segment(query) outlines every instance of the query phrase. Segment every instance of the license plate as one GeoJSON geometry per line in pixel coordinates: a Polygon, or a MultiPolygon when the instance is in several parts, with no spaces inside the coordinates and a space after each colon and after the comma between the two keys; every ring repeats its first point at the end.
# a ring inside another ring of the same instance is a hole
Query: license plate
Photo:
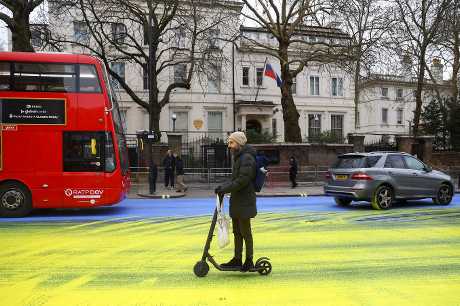
{"type": "Polygon", "coordinates": [[[346,180],[348,179],[348,175],[335,175],[335,179],[338,180],[346,180]]]}

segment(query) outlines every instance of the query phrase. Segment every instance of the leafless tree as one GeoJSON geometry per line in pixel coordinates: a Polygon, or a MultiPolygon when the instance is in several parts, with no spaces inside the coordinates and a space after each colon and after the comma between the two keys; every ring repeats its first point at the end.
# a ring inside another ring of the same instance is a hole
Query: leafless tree
{"type": "Polygon", "coordinates": [[[360,92],[360,81],[364,76],[363,72],[372,70],[372,66],[378,65],[377,61],[379,49],[383,41],[382,39],[394,22],[389,13],[389,11],[381,0],[332,0],[335,20],[339,21],[350,35],[352,44],[354,48],[354,55],[353,60],[342,62],[345,66],[345,69],[353,75],[354,85],[355,123],[355,128],[358,128],[358,107],[360,92]]]}
{"type": "Polygon", "coordinates": [[[321,29],[324,40],[319,40],[314,42],[305,39],[314,27],[324,25],[327,15],[331,8],[327,1],[319,0],[243,0],[246,6],[242,14],[247,22],[255,24],[264,29],[274,37],[274,42],[264,43],[248,37],[242,37],[242,41],[252,45],[255,51],[275,58],[280,62],[282,84],[280,88],[284,125],[285,142],[302,142],[301,133],[298,122],[299,116],[291,90],[294,78],[310,63],[334,63],[341,60],[347,59],[350,53],[349,37],[340,31],[332,29],[321,29]]]}
{"type": "Polygon", "coordinates": [[[15,51],[34,52],[31,42],[31,36],[30,23],[29,19],[32,12],[45,1],[43,0],[0,0],[0,7],[5,8],[12,13],[12,17],[3,12],[0,12],[0,20],[4,21],[12,34],[12,50],[15,51]]]}
{"type": "Polygon", "coordinates": [[[76,23],[84,28],[78,37],[51,29],[50,41],[56,49],[61,50],[70,44],[74,46],[79,46],[85,51],[96,55],[104,61],[110,74],[133,101],[145,109],[149,114],[149,130],[160,136],[159,120],[162,108],[169,103],[172,92],[176,89],[190,89],[193,75],[198,72],[208,71],[209,65],[219,66],[223,59],[222,49],[209,44],[212,39],[217,39],[215,30],[220,29],[220,35],[235,35],[226,32],[226,23],[233,21],[239,12],[239,6],[227,6],[225,1],[207,2],[192,0],[151,0],[143,1],[121,0],[73,0],[64,2],[58,1],[50,1],[50,13],[55,14],[54,20],[66,19],[76,23]],[[138,87],[122,77],[110,64],[116,62],[134,63],[140,71],[145,71],[148,75],[147,80],[148,96],[144,95],[144,91],[139,92],[138,87]],[[181,78],[176,76],[170,81],[169,72],[172,71],[180,71],[181,78]],[[165,79],[169,83],[164,87],[165,79]]]}
{"type": "Polygon", "coordinates": [[[419,126],[423,100],[422,96],[427,74],[429,74],[427,62],[430,54],[430,50],[433,48],[443,21],[446,17],[452,0],[394,0],[395,18],[399,22],[392,27],[391,37],[395,46],[401,50],[400,53],[406,55],[410,55],[418,61],[416,66],[417,80],[417,84],[415,93],[416,107],[414,112],[413,133],[416,137],[419,132],[419,126]]]}

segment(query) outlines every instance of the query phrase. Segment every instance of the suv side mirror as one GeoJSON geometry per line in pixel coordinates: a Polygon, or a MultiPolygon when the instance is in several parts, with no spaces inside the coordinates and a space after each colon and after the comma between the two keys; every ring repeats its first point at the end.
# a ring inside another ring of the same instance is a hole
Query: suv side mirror
{"type": "Polygon", "coordinates": [[[432,170],[432,168],[430,166],[426,165],[425,164],[425,169],[423,169],[427,172],[431,172],[432,170]]]}

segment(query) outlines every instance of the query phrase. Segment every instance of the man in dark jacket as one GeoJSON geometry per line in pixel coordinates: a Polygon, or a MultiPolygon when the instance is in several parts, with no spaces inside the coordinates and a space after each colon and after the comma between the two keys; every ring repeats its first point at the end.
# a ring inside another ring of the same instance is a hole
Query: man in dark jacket
{"type": "Polygon", "coordinates": [[[232,224],[234,236],[234,242],[235,246],[234,257],[227,263],[221,265],[225,267],[240,267],[243,272],[247,271],[254,267],[253,258],[253,240],[250,219],[255,217],[257,213],[256,202],[256,196],[253,182],[256,175],[256,150],[250,146],[246,144],[247,140],[244,132],[235,132],[229,136],[228,145],[233,155],[233,164],[231,181],[225,185],[217,187],[215,191],[218,194],[230,193],[230,216],[232,219],[232,224]],[[242,265],[243,240],[246,247],[246,260],[242,265]]]}
{"type": "Polygon", "coordinates": [[[165,173],[165,188],[168,188],[169,184],[173,189],[174,187],[174,179],[175,161],[174,157],[172,154],[171,150],[168,150],[166,156],[163,161],[163,165],[165,173]]]}
{"type": "Polygon", "coordinates": [[[291,182],[292,186],[292,188],[296,188],[297,186],[296,178],[298,171],[298,165],[296,160],[294,156],[291,156],[289,162],[289,178],[291,182]]]}

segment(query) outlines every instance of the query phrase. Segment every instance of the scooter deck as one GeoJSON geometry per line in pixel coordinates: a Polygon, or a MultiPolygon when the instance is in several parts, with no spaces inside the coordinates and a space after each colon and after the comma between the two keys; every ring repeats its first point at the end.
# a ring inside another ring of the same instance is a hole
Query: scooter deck
{"type": "MultiPolygon", "coordinates": [[[[242,271],[241,271],[241,267],[225,267],[219,266],[218,270],[223,271],[228,271],[239,272],[244,272],[242,271]]],[[[254,268],[251,269],[247,271],[243,271],[246,272],[258,272],[260,269],[254,267],[254,268]]]]}

